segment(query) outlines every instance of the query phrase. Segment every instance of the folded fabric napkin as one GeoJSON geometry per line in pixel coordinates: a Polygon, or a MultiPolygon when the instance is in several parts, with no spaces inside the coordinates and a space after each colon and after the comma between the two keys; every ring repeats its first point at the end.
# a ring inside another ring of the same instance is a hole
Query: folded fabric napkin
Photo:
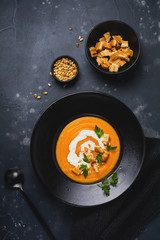
{"type": "Polygon", "coordinates": [[[160,208],[160,186],[159,188],[160,180],[160,139],[146,138],[146,154],[143,166],[137,178],[130,188],[118,198],[110,202],[100,206],[88,209],[80,209],[76,217],[75,223],[73,227],[71,239],[82,240],[113,240],[117,239],[126,240],[134,239],[136,235],[152,218],[155,214],[159,212],[160,208]]]}

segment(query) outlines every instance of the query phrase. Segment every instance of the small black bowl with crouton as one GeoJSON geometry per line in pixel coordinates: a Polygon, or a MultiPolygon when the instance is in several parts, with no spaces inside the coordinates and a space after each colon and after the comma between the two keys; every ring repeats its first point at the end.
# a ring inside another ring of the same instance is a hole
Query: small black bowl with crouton
{"type": "Polygon", "coordinates": [[[86,42],[85,50],[87,58],[93,67],[102,72],[108,74],[113,74],[113,75],[125,72],[131,68],[136,62],[139,56],[140,50],[140,45],[138,37],[136,33],[131,26],[123,22],[115,20],[103,22],[99,24],[92,28],[92,29],[88,35],[86,42]]]}

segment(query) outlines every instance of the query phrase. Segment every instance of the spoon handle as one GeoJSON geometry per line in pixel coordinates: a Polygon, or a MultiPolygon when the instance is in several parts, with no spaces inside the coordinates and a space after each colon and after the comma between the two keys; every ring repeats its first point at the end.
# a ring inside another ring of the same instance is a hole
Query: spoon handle
{"type": "Polygon", "coordinates": [[[39,212],[30,199],[24,191],[20,189],[21,192],[30,206],[35,215],[39,221],[40,223],[43,227],[46,232],[51,240],[56,240],[54,236],[53,235],[53,234],[45,222],[43,218],[40,214],[39,212]]]}

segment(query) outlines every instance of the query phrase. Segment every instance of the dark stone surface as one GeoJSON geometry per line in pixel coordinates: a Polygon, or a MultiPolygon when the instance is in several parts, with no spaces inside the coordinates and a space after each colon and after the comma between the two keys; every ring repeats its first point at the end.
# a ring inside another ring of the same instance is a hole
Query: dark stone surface
{"type": "MultiPolygon", "coordinates": [[[[138,0],[131,1],[127,0],[123,1],[95,0],[82,1],[38,0],[29,1],[21,0],[1,0],[0,5],[0,119],[0,216],[0,239],[36,239],[40,240],[48,238],[31,211],[29,207],[19,192],[8,190],[4,183],[4,173],[8,168],[16,166],[23,170],[25,177],[24,190],[35,204],[54,233],[57,240],[69,240],[73,222],[79,213],[78,209],[66,205],[51,197],[42,186],[36,176],[31,164],[29,147],[32,130],[39,116],[53,102],[63,96],[70,93],[87,90],[94,90],[104,92],[115,96],[131,108],[139,120],[147,137],[160,137],[160,96],[159,92],[160,86],[159,76],[160,72],[160,21],[159,17],[160,11],[160,1],[138,0]],[[94,70],[87,61],[84,49],[85,41],[81,42],[79,48],[75,47],[79,34],[85,39],[91,27],[103,21],[113,19],[121,20],[131,25],[137,32],[140,38],[141,46],[141,52],[139,60],[134,69],[123,75],[110,78],[94,70]],[[80,68],[80,74],[75,84],[64,88],[55,82],[49,74],[51,64],[56,57],[64,54],[71,55],[78,61],[80,68]],[[40,101],[34,98],[34,92],[41,95],[40,101]],[[44,96],[42,91],[48,91],[48,95],[44,96]],[[52,83],[52,87],[48,87],[48,82],[52,83]],[[69,31],[70,26],[73,30],[69,31]]],[[[158,215],[142,232],[137,238],[138,240],[159,239],[160,231],[160,218],[158,215]]]]}

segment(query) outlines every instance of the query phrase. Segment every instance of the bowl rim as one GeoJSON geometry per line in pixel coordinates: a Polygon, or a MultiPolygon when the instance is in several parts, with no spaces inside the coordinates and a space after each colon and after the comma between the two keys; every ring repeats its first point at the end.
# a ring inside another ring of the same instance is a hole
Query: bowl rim
{"type": "Polygon", "coordinates": [[[67,55],[62,55],[58,57],[52,62],[51,67],[51,69],[52,77],[57,81],[61,83],[67,84],[68,83],[72,81],[76,78],[79,73],[79,67],[78,62],[75,60],[76,59],[71,56],[67,55]],[[56,77],[53,72],[53,67],[56,61],[62,58],[68,58],[74,62],[75,62],[77,68],[77,72],[75,76],[71,79],[66,81],[61,80],[56,77]]]}
{"type": "Polygon", "coordinates": [[[103,73],[110,75],[117,75],[125,72],[132,68],[134,66],[138,59],[140,54],[140,40],[136,31],[128,24],[122,21],[118,20],[106,20],[108,21],[104,21],[99,23],[93,27],[92,27],[87,36],[85,43],[85,53],[87,58],[89,62],[94,68],[103,73]],[[119,72],[120,71],[116,72],[113,72],[105,71],[105,69],[102,69],[98,68],[98,64],[97,66],[93,64],[89,57],[88,53],[87,46],[88,39],[93,30],[101,25],[105,23],[111,23],[109,22],[114,22],[119,23],[125,25],[131,29],[135,35],[137,39],[138,45],[138,53],[136,58],[134,62],[127,68],[119,72]]]}

